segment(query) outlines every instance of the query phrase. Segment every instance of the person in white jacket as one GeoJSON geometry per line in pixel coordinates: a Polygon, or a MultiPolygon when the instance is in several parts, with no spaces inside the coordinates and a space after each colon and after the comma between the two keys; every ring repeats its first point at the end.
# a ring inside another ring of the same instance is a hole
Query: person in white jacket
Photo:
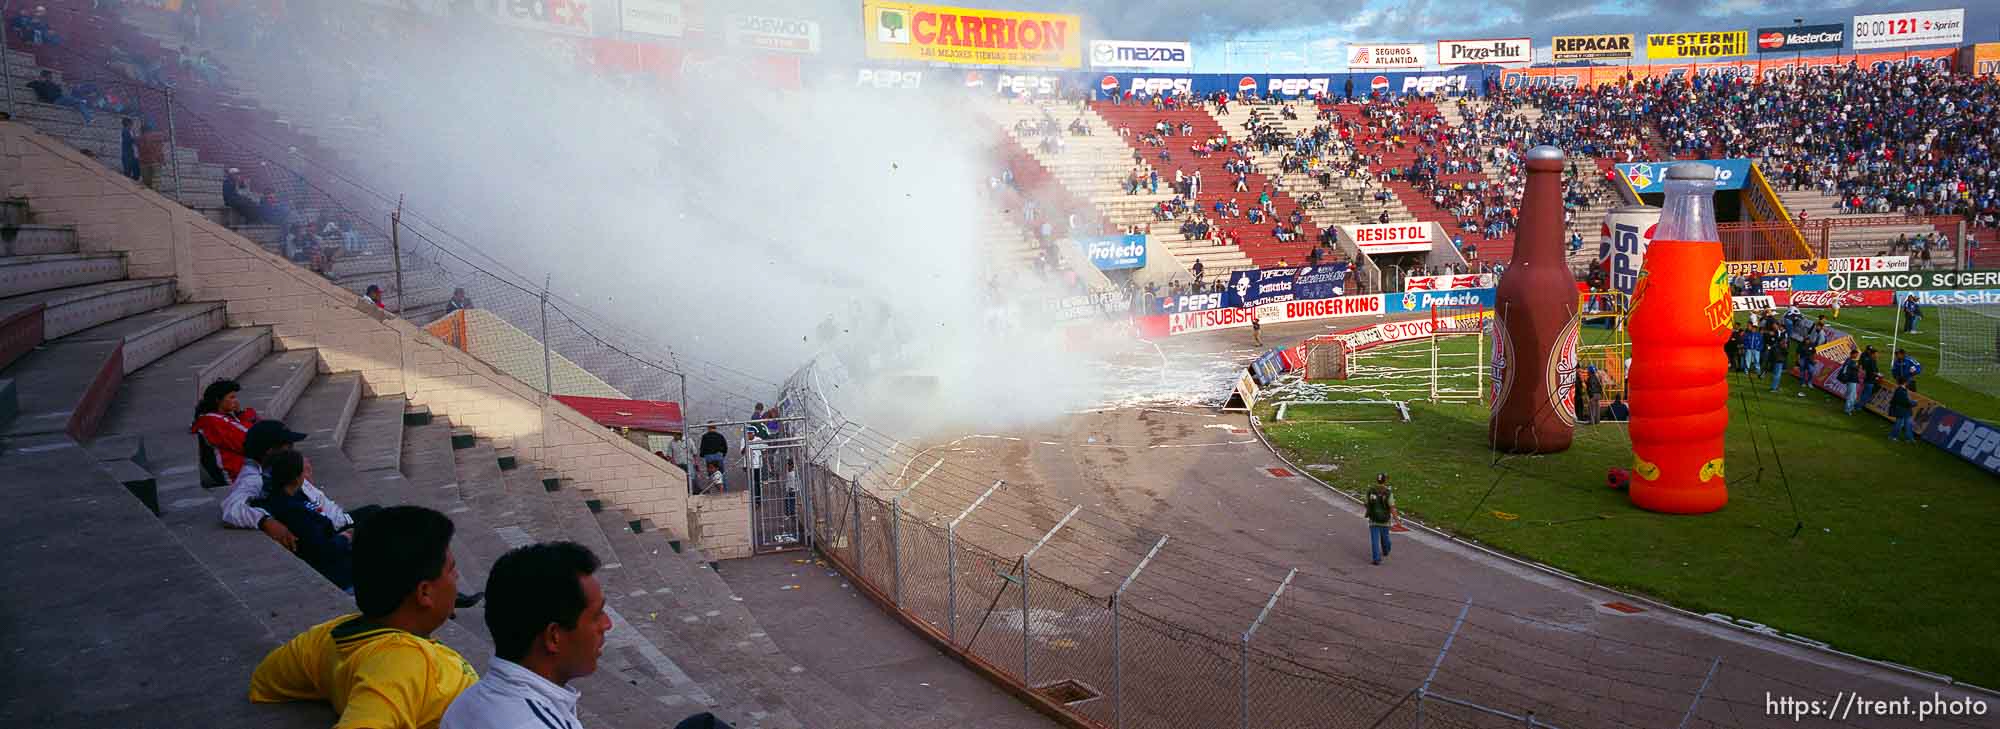
{"type": "MultiPolygon", "coordinates": [[[[262,509],[250,505],[250,501],[262,497],[267,469],[262,463],[268,454],[291,449],[293,444],[306,438],[306,434],[290,431],[282,421],[264,420],[253,425],[244,436],[243,447],[245,466],[239,472],[222,504],[222,518],[226,525],[234,528],[259,530],[291,551],[296,549],[296,538],[285,526],[262,509]]],[[[328,518],[336,529],[342,529],[353,523],[353,518],[312,483],[310,460],[305,469],[306,480],[301,490],[315,511],[328,518]]]]}
{"type": "Polygon", "coordinates": [[[484,617],[495,653],[479,682],[458,695],[439,723],[440,729],[583,729],[576,710],[580,692],[567,684],[595,672],[611,623],[602,588],[593,575],[601,564],[590,550],[573,542],[551,542],[520,547],[503,555],[490,569],[486,590],[490,598],[484,617]]]}

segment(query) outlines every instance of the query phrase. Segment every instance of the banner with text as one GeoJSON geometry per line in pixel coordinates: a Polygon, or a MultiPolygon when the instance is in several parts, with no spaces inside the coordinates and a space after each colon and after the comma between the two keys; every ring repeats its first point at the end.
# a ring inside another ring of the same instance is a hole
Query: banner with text
{"type": "Polygon", "coordinates": [[[1350,238],[1363,253],[1379,254],[1428,251],[1432,248],[1431,223],[1421,222],[1356,225],[1338,225],[1340,232],[1350,238]]]}
{"type": "Polygon", "coordinates": [[[1727,79],[1746,78],[1759,82],[1773,79],[1801,68],[1841,68],[1853,63],[1866,72],[1880,73],[1890,68],[1920,68],[1946,70],[1951,68],[1956,49],[1943,48],[1910,51],[1792,57],[1774,56],[1736,60],[1699,62],[1651,60],[1630,65],[1589,65],[1499,70],[1501,88],[1510,90],[1540,88],[1595,88],[1606,84],[1615,85],[1625,82],[1628,77],[1641,82],[1657,79],[1673,83],[1684,83],[1694,78],[1727,79]]]}
{"type": "Polygon", "coordinates": [[[1897,292],[1894,298],[1899,306],[1905,299],[1914,298],[1921,304],[1926,306],[1949,305],[1987,305],[2000,304],[2000,289],[1980,289],[1976,290],[1952,290],[1897,292]]]}
{"type": "Polygon", "coordinates": [[[1349,44],[1347,68],[1358,70],[1389,69],[1409,69],[1422,68],[1428,65],[1425,49],[1421,44],[1400,43],[1396,44],[1349,44]]]}
{"type": "Polygon", "coordinates": [[[1818,24],[1789,27],[1766,27],[1758,29],[1756,38],[1758,53],[1796,52],[1838,49],[1843,47],[1847,27],[1839,24],[1818,24]]]}
{"type": "Polygon", "coordinates": [[[1854,16],[1852,20],[1852,43],[1855,50],[1864,50],[1922,45],[1956,45],[1964,41],[1964,8],[1940,10],[1917,10],[1854,16]]]}
{"type": "Polygon", "coordinates": [[[1847,257],[1823,259],[1795,259],[1752,261],[1732,261],[1725,264],[1730,275],[1749,275],[1758,271],[1765,275],[1799,276],[1832,273],[1881,272],[1900,272],[1909,270],[1910,260],[1908,256],[1885,256],[1881,257],[1847,257]]]}
{"type": "Polygon", "coordinates": [[[732,15],[729,20],[728,43],[734,47],[791,53],[812,54],[820,52],[821,36],[820,24],[816,20],[756,15],[732,15]]]}
{"type": "Polygon", "coordinates": [[[1894,305],[1894,292],[1887,290],[1848,290],[1844,291],[1822,290],[1800,290],[1796,291],[1775,291],[1770,294],[1775,301],[1781,305],[1796,306],[1802,308],[1834,308],[1837,301],[1839,308],[1860,307],[1884,307],[1894,305]]]}
{"type": "Polygon", "coordinates": [[[1533,62],[1532,40],[1528,38],[1486,39],[1437,41],[1438,65],[1445,67],[1486,64],[1493,65],[1527,64],[1533,62]]]}
{"type": "Polygon", "coordinates": [[[1201,74],[1119,73],[1084,75],[1045,75],[1051,84],[1069,83],[1082,84],[1095,90],[1097,98],[1108,99],[1126,92],[1163,93],[1210,96],[1220,91],[1231,95],[1242,92],[1266,96],[1286,96],[1343,95],[1351,84],[1356,96],[1373,92],[1419,94],[1451,92],[1481,94],[1490,75],[1486,68],[1462,67],[1451,71],[1383,72],[1371,75],[1325,74],[1201,74]]]}
{"type": "Polygon", "coordinates": [[[1552,38],[1551,54],[1552,60],[1558,62],[1580,60],[1609,59],[1630,59],[1634,57],[1633,42],[1634,36],[1630,34],[1600,34],[1588,35],[1556,36],[1552,38]]]}
{"type": "Polygon", "coordinates": [[[1748,30],[1733,31],[1647,34],[1647,57],[1651,59],[1685,59],[1714,58],[1745,55],[1748,51],[1748,30]]]}
{"type": "Polygon", "coordinates": [[[1314,267],[1239,270],[1231,273],[1228,286],[1222,296],[1222,306],[1243,307],[1301,299],[1323,299],[1343,296],[1348,266],[1345,262],[1314,267]]]}
{"type": "Polygon", "coordinates": [[[1960,70],[1973,76],[1987,76],[2000,75],[2000,43],[1979,43],[1963,47],[1958,54],[1960,70]]]}
{"type": "Polygon", "coordinates": [[[959,8],[924,4],[879,2],[871,0],[863,4],[866,56],[870,59],[1025,67],[1081,68],[1083,40],[1078,15],[959,8]]]}
{"type": "Polygon", "coordinates": [[[1495,305],[1496,290],[1491,288],[1430,292],[1405,291],[1399,294],[1385,294],[1385,310],[1390,314],[1407,313],[1428,313],[1435,307],[1465,307],[1480,306],[1490,308],[1495,305]]]}
{"type": "Polygon", "coordinates": [[[1404,280],[1403,290],[1416,292],[1473,289],[1480,288],[1494,288],[1497,284],[1494,274],[1461,274],[1459,275],[1419,275],[1407,276],[1404,280]]]}
{"type": "MultiPolygon", "coordinates": [[[[1616,163],[1615,168],[1637,194],[1664,193],[1665,172],[1676,162],[1616,163]]],[[[1748,159],[1714,159],[1700,161],[1716,168],[1717,191],[1741,190],[1748,184],[1753,161],[1748,159]]]]}
{"type": "Polygon", "coordinates": [[[1959,456],[1991,474],[2000,475],[2000,431],[1993,426],[1940,405],[1932,410],[1928,426],[1922,434],[1925,440],[1935,446],[1959,456]]]}
{"type": "MultiPolygon", "coordinates": [[[[547,0],[540,2],[525,0],[501,0],[493,6],[499,23],[531,30],[581,36],[592,36],[594,32],[589,5],[583,0],[547,0]]],[[[649,5],[670,6],[677,16],[680,2],[665,0],[650,0],[649,5]]]]}
{"type": "Polygon", "coordinates": [[[1828,276],[1827,288],[1840,290],[1857,289],[1924,290],[1940,290],[1982,288],[2000,288],[2000,270],[1972,270],[1966,271],[1882,272],[1837,273],[1828,276]]]}
{"type": "Polygon", "coordinates": [[[1091,67],[1096,68],[1109,68],[1172,71],[1189,71],[1193,69],[1191,44],[1184,42],[1169,42],[1110,40],[1095,40],[1090,43],[1091,67]]]}
{"type": "Polygon", "coordinates": [[[1147,260],[1147,239],[1145,235],[1114,235],[1094,238],[1079,241],[1088,260],[1100,271],[1135,269],[1145,267],[1147,260]]]}

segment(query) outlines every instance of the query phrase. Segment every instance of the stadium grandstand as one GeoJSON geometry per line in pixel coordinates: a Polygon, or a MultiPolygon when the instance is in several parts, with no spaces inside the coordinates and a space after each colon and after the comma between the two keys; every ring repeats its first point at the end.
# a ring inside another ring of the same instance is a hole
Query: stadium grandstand
{"type": "MultiPolygon", "coordinates": [[[[1259,33],[1333,34],[1347,15],[1275,20],[1223,9],[1159,42],[1111,40],[1166,32],[1146,2],[968,8],[896,1],[16,0],[0,8],[0,525],[1,625],[14,640],[0,722],[9,726],[1079,727],[1320,726],[1764,727],[1800,724],[1988,726],[1997,701],[1985,580],[1964,578],[1917,602],[1896,578],[1827,569],[1888,548],[1922,574],[1988,559],[2000,371],[2000,48],[1994,8],[1858,8],[1814,26],[1728,5],[1700,22],[1759,30],[1651,33],[1612,13],[1506,25],[1534,38],[1326,43],[1340,58],[1249,68],[1221,49],[1284,45],[1259,33]],[[1798,396],[1756,379],[1730,434],[1735,515],[1670,523],[1602,499],[1606,457],[1629,465],[1623,409],[1630,271],[1613,222],[1659,199],[1666,166],[1683,160],[1741,172],[1716,199],[1740,330],[1728,346],[1733,377],[1753,377],[1744,330],[1799,342],[1798,396]],[[1568,456],[1498,457],[1483,441],[1497,283],[1548,235],[1523,234],[1531,148],[1563,150],[1561,243],[1589,370],[1574,381],[1580,445],[1568,456]],[[1896,496],[1927,511],[1862,547],[1830,544],[1865,499],[1837,463],[1780,466],[1827,451],[1873,459],[1890,422],[1924,444],[1892,454],[1938,491],[1896,496]],[[1398,489],[1395,560],[1354,548],[1380,519],[1365,506],[1377,471],[1398,489]],[[1647,533],[1718,544],[1675,571],[1647,533]]],[[[1465,23],[1429,14],[1396,33],[1455,34],[1465,23]]]]}

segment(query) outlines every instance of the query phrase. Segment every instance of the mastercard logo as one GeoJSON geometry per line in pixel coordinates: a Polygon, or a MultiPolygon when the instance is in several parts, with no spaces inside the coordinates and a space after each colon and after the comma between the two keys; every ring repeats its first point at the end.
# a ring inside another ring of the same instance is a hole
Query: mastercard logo
{"type": "Polygon", "coordinates": [[[1783,48],[1786,44],[1786,34],[1782,32],[1771,32],[1759,35],[1758,40],[1758,44],[1761,49],[1770,50],[1783,48]]]}

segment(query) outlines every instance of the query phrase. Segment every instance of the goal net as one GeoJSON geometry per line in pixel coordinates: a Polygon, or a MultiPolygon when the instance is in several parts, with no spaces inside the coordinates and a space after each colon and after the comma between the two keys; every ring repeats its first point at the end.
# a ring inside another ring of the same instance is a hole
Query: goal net
{"type": "MultiPolygon", "coordinates": [[[[1937,330],[1937,361],[1930,374],[1991,395],[2000,395],[2000,303],[1939,303],[1931,307],[1937,330]]],[[[1918,341],[1904,344],[1921,358],[1918,341]]]]}
{"type": "Polygon", "coordinates": [[[1328,397],[1336,394],[1374,397],[1386,402],[1431,401],[1479,401],[1484,393],[1481,382],[1490,317],[1484,306],[1435,306],[1423,318],[1373,324],[1340,333],[1315,337],[1306,342],[1306,386],[1328,397]]]}

